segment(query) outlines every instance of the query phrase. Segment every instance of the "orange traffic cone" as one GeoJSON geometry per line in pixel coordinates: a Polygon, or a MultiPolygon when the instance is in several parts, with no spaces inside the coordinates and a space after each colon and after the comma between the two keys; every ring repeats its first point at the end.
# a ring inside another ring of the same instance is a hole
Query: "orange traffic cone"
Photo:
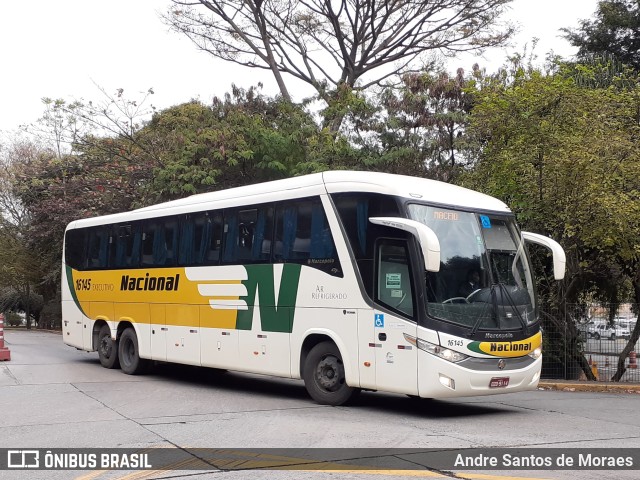
{"type": "Polygon", "coordinates": [[[637,363],[637,356],[635,351],[631,351],[629,355],[629,363],[628,368],[631,369],[636,369],[638,368],[637,363]]]}
{"type": "Polygon", "coordinates": [[[9,348],[5,346],[4,337],[4,315],[0,312],[0,361],[7,361],[11,359],[10,352],[9,348]]]}

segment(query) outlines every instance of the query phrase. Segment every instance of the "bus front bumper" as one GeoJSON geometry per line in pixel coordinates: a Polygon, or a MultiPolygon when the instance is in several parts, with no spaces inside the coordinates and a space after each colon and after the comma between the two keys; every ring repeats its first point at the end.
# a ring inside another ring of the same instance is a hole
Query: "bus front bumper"
{"type": "Polygon", "coordinates": [[[542,357],[532,361],[524,368],[509,369],[510,359],[504,359],[506,364],[502,370],[498,366],[498,359],[489,359],[487,363],[495,365],[495,369],[473,369],[464,367],[457,363],[453,363],[419,350],[418,384],[419,396],[425,398],[446,398],[502,394],[536,389],[539,383],[542,361],[542,357]]]}

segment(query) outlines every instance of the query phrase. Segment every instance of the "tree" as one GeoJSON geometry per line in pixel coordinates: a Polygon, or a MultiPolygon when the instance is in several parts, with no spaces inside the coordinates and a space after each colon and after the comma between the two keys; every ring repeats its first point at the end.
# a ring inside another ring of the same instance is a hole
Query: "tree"
{"type": "Polygon", "coordinates": [[[448,182],[452,182],[468,162],[463,151],[465,147],[465,125],[472,106],[472,97],[465,91],[468,81],[462,69],[458,69],[454,77],[443,71],[433,73],[429,72],[409,73],[402,76],[402,83],[400,87],[387,87],[379,98],[381,113],[369,129],[376,132],[374,142],[379,151],[378,167],[383,170],[402,174],[426,177],[448,182]]]}
{"type": "Polygon", "coordinates": [[[21,272],[29,273],[33,281],[24,285],[28,289],[33,286],[44,299],[44,312],[49,312],[45,321],[52,327],[60,318],[59,284],[60,280],[60,260],[64,231],[68,223],[76,219],[127,210],[133,206],[138,198],[137,192],[149,182],[153,174],[152,155],[133,155],[146,146],[136,141],[134,135],[143,125],[137,121],[142,102],[127,100],[118,89],[116,95],[98,103],[44,99],[44,115],[38,122],[24,129],[39,139],[39,144],[16,145],[6,163],[7,193],[16,200],[24,217],[19,234],[12,243],[11,257],[4,262],[4,268],[9,269],[17,275],[21,272]]]}
{"type": "Polygon", "coordinates": [[[262,95],[258,86],[245,90],[232,86],[232,92],[221,98],[215,98],[210,106],[194,100],[156,113],[152,119],[136,136],[146,143],[162,146],[162,160],[156,167],[145,197],[150,201],[159,201],[196,193],[239,186],[357,164],[356,150],[341,136],[331,136],[317,126],[311,115],[300,106],[262,95]]]}
{"type": "Polygon", "coordinates": [[[9,310],[17,310],[24,311],[26,315],[26,326],[30,330],[32,315],[37,322],[42,305],[42,297],[33,292],[34,287],[39,286],[42,280],[42,271],[41,252],[31,244],[28,233],[31,217],[15,193],[16,178],[13,166],[16,162],[37,157],[42,149],[36,144],[17,138],[8,146],[1,150],[0,161],[0,311],[9,310]]]}
{"type": "MultiPolygon", "coordinates": [[[[512,27],[497,22],[511,0],[426,0],[373,2],[368,0],[307,0],[303,1],[281,0],[202,0],[198,2],[173,0],[173,6],[163,18],[173,29],[186,35],[201,49],[221,59],[246,66],[269,70],[273,74],[283,98],[290,102],[292,97],[282,74],[287,74],[311,86],[322,100],[331,105],[340,98],[339,87],[344,84],[348,90],[365,89],[411,67],[428,53],[452,54],[500,45],[512,34],[512,27]]],[[[339,115],[333,118],[324,118],[325,125],[337,132],[343,118],[339,115]]]]}
{"type": "Polygon", "coordinates": [[[640,71],[640,2],[636,0],[603,0],[598,2],[597,10],[592,20],[582,20],[577,30],[563,29],[566,39],[574,46],[579,47],[578,58],[584,60],[595,54],[610,54],[623,63],[633,67],[636,71],[640,71]]]}
{"type": "MultiPolygon", "coordinates": [[[[513,77],[497,76],[482,83],[470,126],[483,148],[478,166],[464,179],[466,184],[502,199],[512,207],[524,228],[542,232],[560,241],[567,254],[567,275],[558,289],[546,287],[557,307],[579,301],[583,291],[594,291],[608,300],[610,292],[601,287],[617,278],[611,274],[615,270],[620,281],[628,279],[635,283],[636,302],[640,302],[640,274],[640,174],[640,148],[636,140],[640,134],[640,89],[638,81],[620,82],[633,88],[620,88],[613,84],[605,88],[592,88],[575,81],[575,65],[547,76],[536,69],[517,68],[513,77]]],[[[559,327],[571,332],[569,340],[576,337],[575,326],[570,323],[559,327]]],[[[576,355],[586,374],[591,375],[584,359],[576,355]]],[[[631,336],[634,344],[640,334],[639,327],[631,336]]],[[[588,77],[590,65],[582,65],[588,77]]],[[[548,334],[556,326],[547,324],[548,334]]]]}

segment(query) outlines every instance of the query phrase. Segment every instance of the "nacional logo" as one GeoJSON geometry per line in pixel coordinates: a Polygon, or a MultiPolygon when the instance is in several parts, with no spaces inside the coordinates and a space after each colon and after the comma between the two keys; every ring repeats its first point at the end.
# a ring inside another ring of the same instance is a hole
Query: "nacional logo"
{"type": "Polygon", "coordinates": [[[173,276],[162,276],[158,277],[149,275],[149,272],[143,277],[137,277],[126,275],[122,275],[121,279],[120,290],[123,291],[177,291],[181,274],[177,274],[173,276]]]}
{"type": "Polygon", "coordinates": [[[524,356],[532,352],[542,344],[542,334],[539,332],[533,336],[520,341],[491,342],[482,342],[476,341],[468,344],[468,348],[473,352],[497,357],[519,357],[524,356]]]}

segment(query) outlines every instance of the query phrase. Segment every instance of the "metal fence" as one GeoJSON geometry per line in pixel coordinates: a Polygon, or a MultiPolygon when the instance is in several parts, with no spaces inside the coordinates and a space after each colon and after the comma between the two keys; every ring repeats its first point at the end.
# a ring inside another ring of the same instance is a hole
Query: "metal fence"
{"type": "Polygon", "coordinates": [[[628,346],[638,318],[636,305],[623,304],[611,309],[609,305],[599,306],[570,305],[562,309],[542,312],[543,322],[543,362],[542,379],[589,380],[589,370],[597,380],[603,382],[611,381],[619,370],[624,372],[619,381],[640,383],[640,368],[637,356],[640,352],[640,342],[636,342],[622,359],[622,353],[628,346]]]}

